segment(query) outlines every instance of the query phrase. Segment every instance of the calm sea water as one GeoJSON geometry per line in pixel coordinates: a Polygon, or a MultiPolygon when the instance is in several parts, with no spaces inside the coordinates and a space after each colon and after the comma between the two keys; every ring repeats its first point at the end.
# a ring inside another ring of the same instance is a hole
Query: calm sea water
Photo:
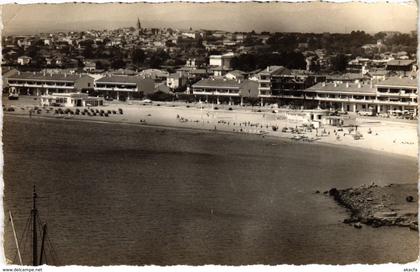
{"type": "MultiPolygon", "coordinates": [[[[373,182],[378,184],[399,183],[415,183],[417,179],[417,167],[415,159],[326,145],[296,143],[278,139],[262,139],[257,136],[219,134],[194,131],[170,130],[126,125],[87,123],[75,121],[33,119],[5,116],[3,136],[5,160],[5,212],[12,210],[19,236],[23,232],[31,207],[32,185],[36,184],[39,197],[39,212],[42,220],[48,222],[48,234],[60,265],[74,264],[95,265],[126,264],[130,265],[153,264],[163,265],[174,264],[256,264],[359,263],[406,262],[416,260],[418,253],[418,233],[405,228],[392,227],[376,229],[367,226],[359,230],[340,222],[347,217],[347,211],[322,194],[314,194],[316,190],[325,191],[332,187],[345,188],[373,182]]],[[[15,249],[10,223],[5,220],[5,244],[6,256],[15,261],[15,249]]],[[[30,263],[29,236],[23,244],[25,262],[30,263]]]]}

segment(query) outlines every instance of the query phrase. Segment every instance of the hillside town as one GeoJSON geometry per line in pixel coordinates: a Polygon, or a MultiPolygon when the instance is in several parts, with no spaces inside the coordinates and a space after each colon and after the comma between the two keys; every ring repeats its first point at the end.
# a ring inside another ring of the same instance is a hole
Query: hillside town
{"type": "Polygon", "coordinates": [[[42,96],[48,95],[51,102],[57,93],[86,93],[90,96],[111,100],[127,101],[145,98],[160,101],[191,101],[218,104],[264,106],[271,105],[300,109],[328,109],[341,112],[351,112],[366,115],[412,119],[418,116],[416,77],[418,66],[416,62],[416,47],[417,35],[415,31],[409,34],[387,31],[371,35],[361,31],[353,31],[349,34],[277,33],[262,32],[234,33],[223,31],[144,28],[138,18],[136,26],[112,30],[97,30],[63,33],[44,33],[28,36],[3,36],[2,63],[3,91],[13,96],[21,95],[42,96]]]}

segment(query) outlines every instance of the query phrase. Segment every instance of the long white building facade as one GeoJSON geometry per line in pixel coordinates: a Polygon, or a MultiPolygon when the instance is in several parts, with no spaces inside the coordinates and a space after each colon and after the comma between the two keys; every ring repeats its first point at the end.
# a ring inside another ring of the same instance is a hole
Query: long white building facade
{"type": "Polygon", "coordinates": [[[94,78],[88,75],[84,74],[49,73],[23,72],[18,72],[18,73],[8,78],[7,79],[8,86],[12,92],[27,95],[43,95],[53,93],[79,92],[92,89],[93,91],[94,83],[94,78]]]}
{"type": "Polygon", "coordinates": [[[342,111],[353,112],[363,112],[375,114],[394,115],[408,114],[417,117],[418,115],[418,101],[417,80],[414,78],[405,78],[393,77],[377,83],[341,83],[337,82],[325,83],[319,83],[307,89],[303,90],[303,99],[316,101],[319,107],[324,108],[334,108],[342,111]]]}

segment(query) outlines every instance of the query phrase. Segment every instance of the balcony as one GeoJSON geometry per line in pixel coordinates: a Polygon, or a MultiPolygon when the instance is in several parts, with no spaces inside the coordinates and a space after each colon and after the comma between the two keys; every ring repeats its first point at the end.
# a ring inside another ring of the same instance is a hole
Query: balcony
{"type": "Polygon", "coordinates": [[[320,100],[318,101],[335,102],[345,102],[362,103],[372,103],[375,101],[373,100],[364,99],[346,98],[337,98],[323,97],[315,96],[313,99],[311,96],[311,99],[320,100]]]}
{"type": "Polygon", "coordinates": [[[42,85],[33,84],[29,84],[21,82],[17,82],[11,83],[9,81],[9,86],[16,87],[22,87],[37,88],[42,87],[42,85]]]}
{"type": "Polygon", "coordinates": [[[381,105],[393,105],[410,106],[417,106],[418,104],[417,102],[409,101],[405,102],[399,101],[393,101],[385,100],[387,101],[379,100],[375,100],[375,103],[381,105]]]}
{"type": "Polygon", "coordinates": [[[291,99],[305,99],[305,96],[301,95],[303,96],[284,95],[280,95],[280,98],[291,99]]]}
{"type": "Polygon", "coordinates": [[[120,91],[125,92],[123,91],[130,92],[137,92],[138,90],[138,89],[134,87],[135,88],[119,88],[115,87],[114,89],[113,87],[113,91],[120,91]]]}
{"type": "Polygon", "coordinates": [[[125,88],[109,87],[101,87],[95,86],[94,89],[96,91],[107,91],[124,92],[138,92],[138,88],[125,88]]]}
{"type": "Polygon", "coordinates": [[[74,89],[74,86],[70,86],[56,85],[49,85],[46,84],[42,85],[42,88],[46,88],[61,89],[74,89]]]}
{"type": "Polygon", "coordinates": [[[222,93],[220,92],[214,92],[198,91],[194,91],[193,89],[193,93],[194,95],[198,95],[215,96],[233,96],[238,97],[241,95],[238,93],[232,93],[226,92],[222,93]]]}
{"type": "Polygon", "coordinates": [[[265,77],[267,78],[258,78],[258,82],[265,82],[269,83],[271,81],[270,77],[265,77]]]}
{"type": "Polygon", "coordinates": [[[382,97],[409,97],[413,98],[418,96],[417,95],[416,93],[403,93],[399,92],[399,93],[378,92],[378,98],[379,96],[382,97]]]}
{"type": "Polygon", "coordinates": [[[279,96],[275,96],[270,94],[259,94],[258,97],[261,98],[272,98],[277,97],[279,96]]]}
{"type": "Polygon", "coordinates": [[[73,86],[58,85],[38,84],[18,83],[20,82],[16,83],[9,83],[9,86],[14,87],[19,87],[36,88],[40,88],[47,89],[45,88],[60,89],[72,89],[75,87],[73,86]]]}
{"type": "Polygon", "coordinates": [[[43,86],[42,84],[30,84],[26,83],[22,85],[24,86],[22,87],[24,87],[39,88],[43,86]]]}

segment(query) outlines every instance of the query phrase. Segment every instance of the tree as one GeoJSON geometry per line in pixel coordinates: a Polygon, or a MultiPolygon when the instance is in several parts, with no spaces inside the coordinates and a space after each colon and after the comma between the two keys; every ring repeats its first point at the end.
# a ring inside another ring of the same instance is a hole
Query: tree
{"type": "Polygon", "coordinates": [[[343,54],[339,54],[334,57],[331,58],[331,68],[333,71],[337,71],[341,72],[345,71],[347,67],[348,61],[347,57],[343,54]]]}
{"type": "Polygon", "coordinates": [[[29,57],[34,58],[38,57],[38,52],[39,54],[40,48],[37,46],[32,45],[27,48],[26,53],[29,57]]]}
{"type": "Polygon", "coordinates": [[[165,93],[161,91],[156,91],[158,92],[152,93],[147,95],[148,98],[154,101],[172,101],[174,99],[174,95],[173,94],[165,93]]]}
{"type": "Polygon", "coordinates": [[[302,53],[298,52],[295,52],[291,51],[293,52],[289,52],[282,55],[283,61],[283,65],[290,69],[305,69],[306,67],[306,62],[305,58],[302,53]]]}
{"type": "Polygon", "coordinates": [[[175,42],[174,44],[172,40],[168,40],[165,42],[165,46],[168,47],[175,47],[176,46],[175,42]]]}
{"type": "Polygon", "coordinates": [[[255,55],[249,54],[242,54],[238,56],[236,56],[231,60],[231,64],[234,69],[237,69],[245,71],[251,71],[256,69],[256,60],[255,55]]]}
{"type": "Polygon", "coordinates": [[[94,56],[94,52],[91,44],[90,44],[86,46],[85,47],[83,52],[83,56],[86,58],[92,58],[94,56]]]}
{"type": "Polygon", "coordinates": [[[145,54],[144,50],[137,48],[133,50],[132,57],[132,62],[137,65],[139,65],[143,63],[145,59],[145,54]]]}
{"type": "Polygon", "coordinates": [[[116,69],[125,68],[126,64],[121,58],[114,58],[111,62],[111,68],[116,69]]]}
{"type": "Polygon", "coordinates": [[[99,60],[99,61],[96,62],[96,68],[98,69],[102,69],[107,70],[109,68],[109,64],[108,62],[99,60]]]}

